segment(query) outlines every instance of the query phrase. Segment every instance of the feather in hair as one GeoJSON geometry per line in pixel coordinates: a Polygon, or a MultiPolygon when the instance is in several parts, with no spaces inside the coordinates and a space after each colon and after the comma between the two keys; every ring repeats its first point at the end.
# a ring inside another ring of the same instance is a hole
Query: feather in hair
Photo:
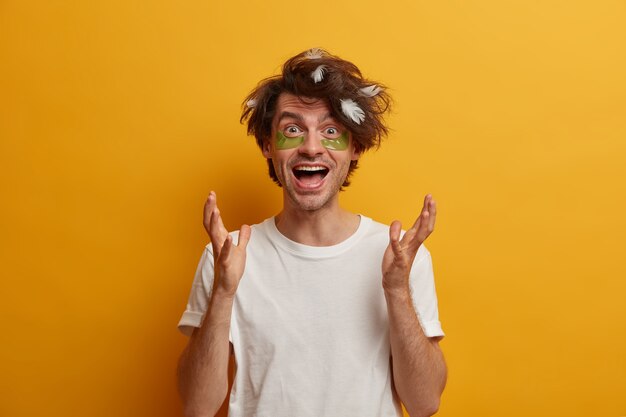
{"type": "Polygon", "coordinates": [[[367,97],[373,97],[379,94],[381,90],[381,88],[375,84],[372,85],[368,86],[367,86],[360,89],[360,93],[363,95],[367,97]]]}
{"type": "Polygon", "coordinates": [[[363,110],[359,107],[357,103],[351,99],[340,99],[341,107],[343,114],[357,124],[359,124],[365,119],[365,115],[363,110]]]}
{"type": "Polygon", "coordinates": [[[253,98],[254,99],[251,99],[246,102],[246,106],[249,108],[253,108],[256,107],[257,103],[257,100],[253,98]]]}
{"type": "Polygon", "coordinates": [[[323,79],[326,69],[325,65],[320,65],[311,73],[311,77],[315,83],[321,82],[323,79]]]}
{"type": "Polygon", "coordinates": [[[322,58],[324,54],[322,50],[319,48],[312,48],[305,53],[305,57],[309,59],[318,59],[322,58]]]}

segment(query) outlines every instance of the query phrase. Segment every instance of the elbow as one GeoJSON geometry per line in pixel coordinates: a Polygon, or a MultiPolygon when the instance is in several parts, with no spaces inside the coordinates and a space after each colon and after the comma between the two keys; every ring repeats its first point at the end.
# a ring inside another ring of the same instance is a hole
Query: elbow
{"type": "Polygon", "coordinates": [[[181,401],[183,406],[182,409],[184,417],[214,417],[218,412],[223,404],[228,392],[228,385],[217,384],[206,391],[200,391],[193,388],[195,387],[185,386],[181,387],[180,394],[181,401]]]}
{"type": "Polygon", "coordinates": [[[184,407],[184,416],[187,417],[214,417],[217,412],[217,410],[215,410],[214,414],[209,412],[208,414],[206,410],[199,410],[188,407],[184,407]]]}
{"type": "Polygon", "coordinates": [[[183,398],[184,407],[183,408],[183,413],[185,417],[214,417],[220,409],[227,395],[227,386],[224,390],[220,385],[219,389],[214,390],[211,395],[207,396],[200,401],[198,398],[183,398]]]}
{"type": "Polygon", "coordinates": [[[197,405],[188,403],[183,406],[183,413],[184,417],[214,417],[217,411],[212,413],[212,409],[209,407],[198,407],[197,405]]]}
{"type": "Polygon", "coordinates": [[[432,416],[438,412],[440,404],[440,398],[435,398],[430,401],[424,403],[417,407],[411,412],[409,413],[410,417],[428,417],[432,416]]]}
{"type": "Polygon", "coordinates": [[[190,408],[185,408],[183,413],[184,417],[212,417],[214,416],[209,416],[209,414],[203,414],[199,413],[195,410],[189,409],[190,408]]]}
{"type": "Polygon", "coordinates": [[[439,411],[440,402],[439,399],[434,400],[425,411],[426,412],[422,415],[425,417],[429,417],[435,414],[439,411]]]}
{"type": "Polygon", "coordinates": [[[223,402],[218,400],[201,404],[197,404],[189,403],[185,404],[183,412],[185,417],[215,417],[219,410],[223,402]]]}
{"type": "Polygon", "coordinates": [[[184,417],[214,417],[218,412],[228,394],[228,383],[226,377],[213,383],[210,381],[205,384],[198,384],[196,380],[197,376],[191,370],[187,355],[187,350],[185,350],[179,360],[177,371],[178,388],[179,394],[182,404],[182,409],[184,417]]]}

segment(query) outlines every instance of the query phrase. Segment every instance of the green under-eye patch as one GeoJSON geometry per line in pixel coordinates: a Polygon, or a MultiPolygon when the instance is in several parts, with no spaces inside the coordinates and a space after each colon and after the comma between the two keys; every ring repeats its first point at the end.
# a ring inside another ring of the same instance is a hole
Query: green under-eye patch
{"type": "Polygon", "coordinates": [[[276,148],[280,150],[289,149],[295,148],[301,145],[304,141],[304,136],[300,136],[291,138],[286,137],[283,133],[279,131],[276,135],[276,148]]]}
{"type": "Polygon", "coordinates": [[[321,139],[321,143],[326,149],[333,150],[337,150],[339,151],[347,149],[349,144],[349,137],[347,132],[343,132],[340,136],[334,139],[321,139]]]}
{"type": "MultiPolygon", "coordinates": [[[[300,136],[291,138],[286,137],[281,131],[276,133],[276,148],[280,150],[291,149],[300,146],[304,141],[304,136],[300,136]]],[[[343,132],[338,138],[332,139],[321,139],[322,146],[330,150],[336,150],[338,151],[347,149],[349,144],[349,137],[348,132],[343,132]]]]}

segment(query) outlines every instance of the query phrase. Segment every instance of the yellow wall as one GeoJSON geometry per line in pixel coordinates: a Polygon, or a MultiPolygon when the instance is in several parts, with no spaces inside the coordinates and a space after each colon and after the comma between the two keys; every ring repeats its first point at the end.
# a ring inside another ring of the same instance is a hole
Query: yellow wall
{"type": "Polygon", "coordinates": [[[626,416],[626,267],[624,261],[626,226],[626,4],[622,1],[349,1],[345,2],[243,1],[5,1],[0,2],[0,164],[1,312],[0,416],[181,416],[174,383],[175,362],[186,341],[176,328],[205,239],[201,225],[201,208],[209,189],[217,190],[229,228],[264,219],[280,208],[280,191],[266,178],[264,161],[238,121],[240,101],[259,79],[274,72],[286,58],[311,46],[321,46],[360,65],[366,75],[390,85],[396,101],[391,137],[379,152],[366,155],[350,189],[342,196],[345,207],[384,221],[412,222],[427,191],[439,201],[438,229],[428,243],[435,260],[441,319],[448,336],[442,344],[451,372],[439,415],[495,417],[560,416],[626,416]]]}

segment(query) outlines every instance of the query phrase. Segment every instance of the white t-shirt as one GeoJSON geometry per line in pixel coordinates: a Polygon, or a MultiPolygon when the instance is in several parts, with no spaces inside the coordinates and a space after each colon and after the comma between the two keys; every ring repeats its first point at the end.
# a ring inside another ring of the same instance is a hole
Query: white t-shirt
{"type": "MultiPolygon", "coordinates": [[[[393,396],[387,309],[382,286],[381,262],[389,240],[387,226],[361,215],[360,227],[352,236],[337,245],[324,247],[307,246],[289,240],[278,231],[273,217],[253,227],[247,251],[246,268],[234,300],[229,339],[233,345],[237,369],[229,403],[229,417],[299,417],[348,416],[371,417],[402,416],[400,406],[393,396]]],[[[444,336],[439,321],[431,258],[423,244],[418,251],[411,273],[410,282],[412,301],[425,334],[430,337],[444,336]]],[[[213,281],[213,263],[212,248],[209,243],[205,249],[197,269],[186,309],[178,325],[182,332],[189,335],[194,327],[200,327],[210,297],[213,281]]]]}

